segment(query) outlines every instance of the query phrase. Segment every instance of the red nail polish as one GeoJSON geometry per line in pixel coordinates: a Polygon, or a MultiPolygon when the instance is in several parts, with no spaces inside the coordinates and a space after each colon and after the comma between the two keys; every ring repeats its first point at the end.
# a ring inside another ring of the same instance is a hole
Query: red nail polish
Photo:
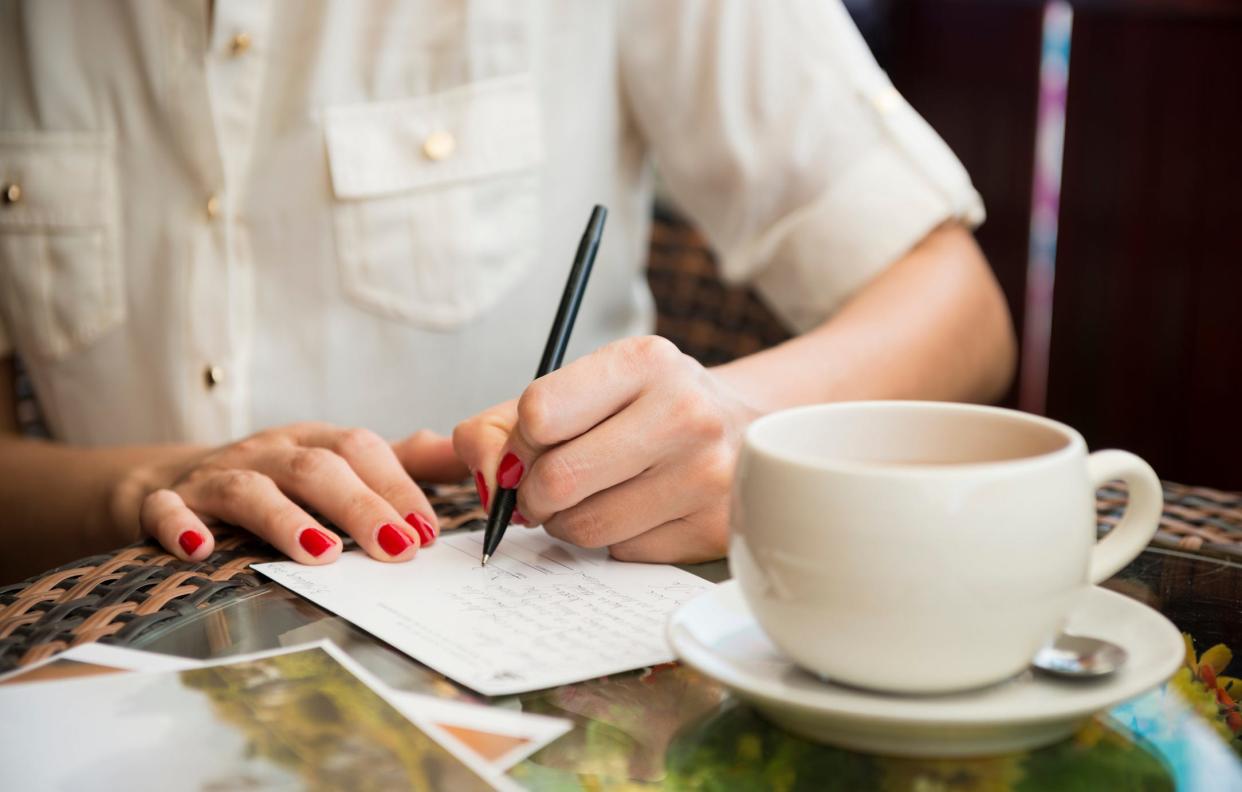
{"type": "Polygon", "coordinates": [[[515,506],[511,516],[511,523],[523,526],[528,526],[530,523],[516,506],[515,506]]]}
{"type": "Polygon", "coordinates": [[[518,487],[524,472],[524,464],[510,451],[502,459],[497,472],[497,482],[499,487],[506,489],[514,489],[518,487]]]}
{"type": "Polygon", "coordinates": [[[188,555],[193,555],[196,550],[204,543],[205,539],[199,532],[188,530],[181,533],[178,538],[178,542],[183,550],[188,555]]]}
{"type": "Polygon", "coordinates": [[[410,524],[417,532],[423,546],[429,545],[435,541],[436,533],[429,520],[421,515],[413,512],[405,516],[406,522],[410,524]]]}
{"type": "Polygon", "coordinates": [[[302,547],[312,556],[317,557],[321,555],[326,551],[333,546],[334,542],[325,532],[316,528],[306,528],[300,534],[298,540],[302,547]]]}
{"type": "Polygon", "coordinates": [[[413,539],[391,524],[383,524],[377,532],[377,541],[383,550],[391,556],[399,556],[413,544],[413,539]]]}
{"type": "Polygon", "coordinates": [[[474,475],[476,487],[479,497],[481,505],[484,511],[488,511],[489,501],[489,493],[487,484],[483,475],[480,471],[476,471],[474,475]]]}

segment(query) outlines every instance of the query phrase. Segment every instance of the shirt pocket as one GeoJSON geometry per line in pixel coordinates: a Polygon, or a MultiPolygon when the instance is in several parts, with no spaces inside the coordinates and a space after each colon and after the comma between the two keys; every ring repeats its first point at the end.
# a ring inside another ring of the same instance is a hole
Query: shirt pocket
{"type": "Polygon", "coordinates": [[[115,166],[111,141],[98,136],[68,133],[0,133],[0,253],[0,308],[15,345],[24,355],[58,361],[88,347],[92,342],[124,321],[126,314],[123,273],[117,254],[119,224],[117,215],[115,166]]]}
{"type": "Polygon", "coordinates": [[[530,268],[536,251],[539,214],[539,172],[542,150],[537,99],[529,74],[470,84],[440,93],[395,101],[328,109],[325,114],[325,135],[333,191],[336,246],[344,290],[354,301],[382,315],[432,330],[451,330],[496,304],[511,285],[530,268]]]}

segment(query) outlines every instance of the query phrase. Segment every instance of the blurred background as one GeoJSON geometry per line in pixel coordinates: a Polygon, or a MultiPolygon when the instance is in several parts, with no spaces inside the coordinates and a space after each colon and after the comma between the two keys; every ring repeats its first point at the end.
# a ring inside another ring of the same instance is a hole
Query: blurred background
{"type": "MultiPolygon", "coordinates": [[[[1242,490],[1242,15],[1242,0],[848,0],[846,4],[894,84],[943,137],[963,162],[985,202],[989,218],[976,234],[1007,296],[1023,351],[1019,376],[1004,404],[1063,420],[1081,431],[1092,448],[1121,447],[1145,457],[1163,479],[1242,490]]],[[[708,363],[732,356],[719,349],[721,334],[733,328],[753,340],[730,339],[735,354],[779,340],[783,331],[767,320],[753,295],[708,295],[665,266],[674,257],[693,258],[691,232],[658,222],[652,248],[651,283],[661,305],[661,331],[708,363]],[[711,327],[682,320],[715,299],[711,327]]],[[[704,271],[713,265],[705,259],[690,266],[704,271]]]]}

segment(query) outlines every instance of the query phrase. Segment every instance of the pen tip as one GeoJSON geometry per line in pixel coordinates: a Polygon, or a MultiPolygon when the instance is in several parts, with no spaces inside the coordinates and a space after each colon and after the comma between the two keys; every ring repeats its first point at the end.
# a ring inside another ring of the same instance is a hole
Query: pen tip
{"type": "Polygon", "coordinates": [[[486,566],[490,558],[490,554],[485,553],[482,557],[482,561],[481,566],[486,566]]]}

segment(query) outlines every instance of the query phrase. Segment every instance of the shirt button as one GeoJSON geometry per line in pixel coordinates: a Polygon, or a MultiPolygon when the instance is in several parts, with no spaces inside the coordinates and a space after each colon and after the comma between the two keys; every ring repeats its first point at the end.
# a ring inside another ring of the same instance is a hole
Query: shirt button
{"type": "Polygon", "coordinates": [[[205,207],[205,209],[208,219],[214,219],[220,214],[221,203],[219,198],[217,195],[213,195],[208,198],[205,207]]]}
{"type": "Polygon", "coordinates": [[[455,150],[456,142],[454,136],[446,131],[438,131],[431,134],[424,140],[422,149],[425,156],[430,160],[439,161],[446,159],[452,155],[455,150]]]}
{"type": "Polygon", "coordinates": [[[20,185],[16,183],[9,183],[4,185],[2,195],[4,205],[10,205],[18,203],[22,197],[22,189],[20,185]]]}
{"type": "Polygon", "coordinates": [[[230,43],[230,51],[233,56],[239,56],[247,51],[250,47],[252,43],[252,38],[247,32],[238,32],[232,39],[230,43]]]}
{"type": "Polygon", "coordinates": [[[219,366],[213,365],[208,365],[204,372],[204,378],[207,389],[213,389],[223,381],[224,375],[223,369],[219,366]]]}

